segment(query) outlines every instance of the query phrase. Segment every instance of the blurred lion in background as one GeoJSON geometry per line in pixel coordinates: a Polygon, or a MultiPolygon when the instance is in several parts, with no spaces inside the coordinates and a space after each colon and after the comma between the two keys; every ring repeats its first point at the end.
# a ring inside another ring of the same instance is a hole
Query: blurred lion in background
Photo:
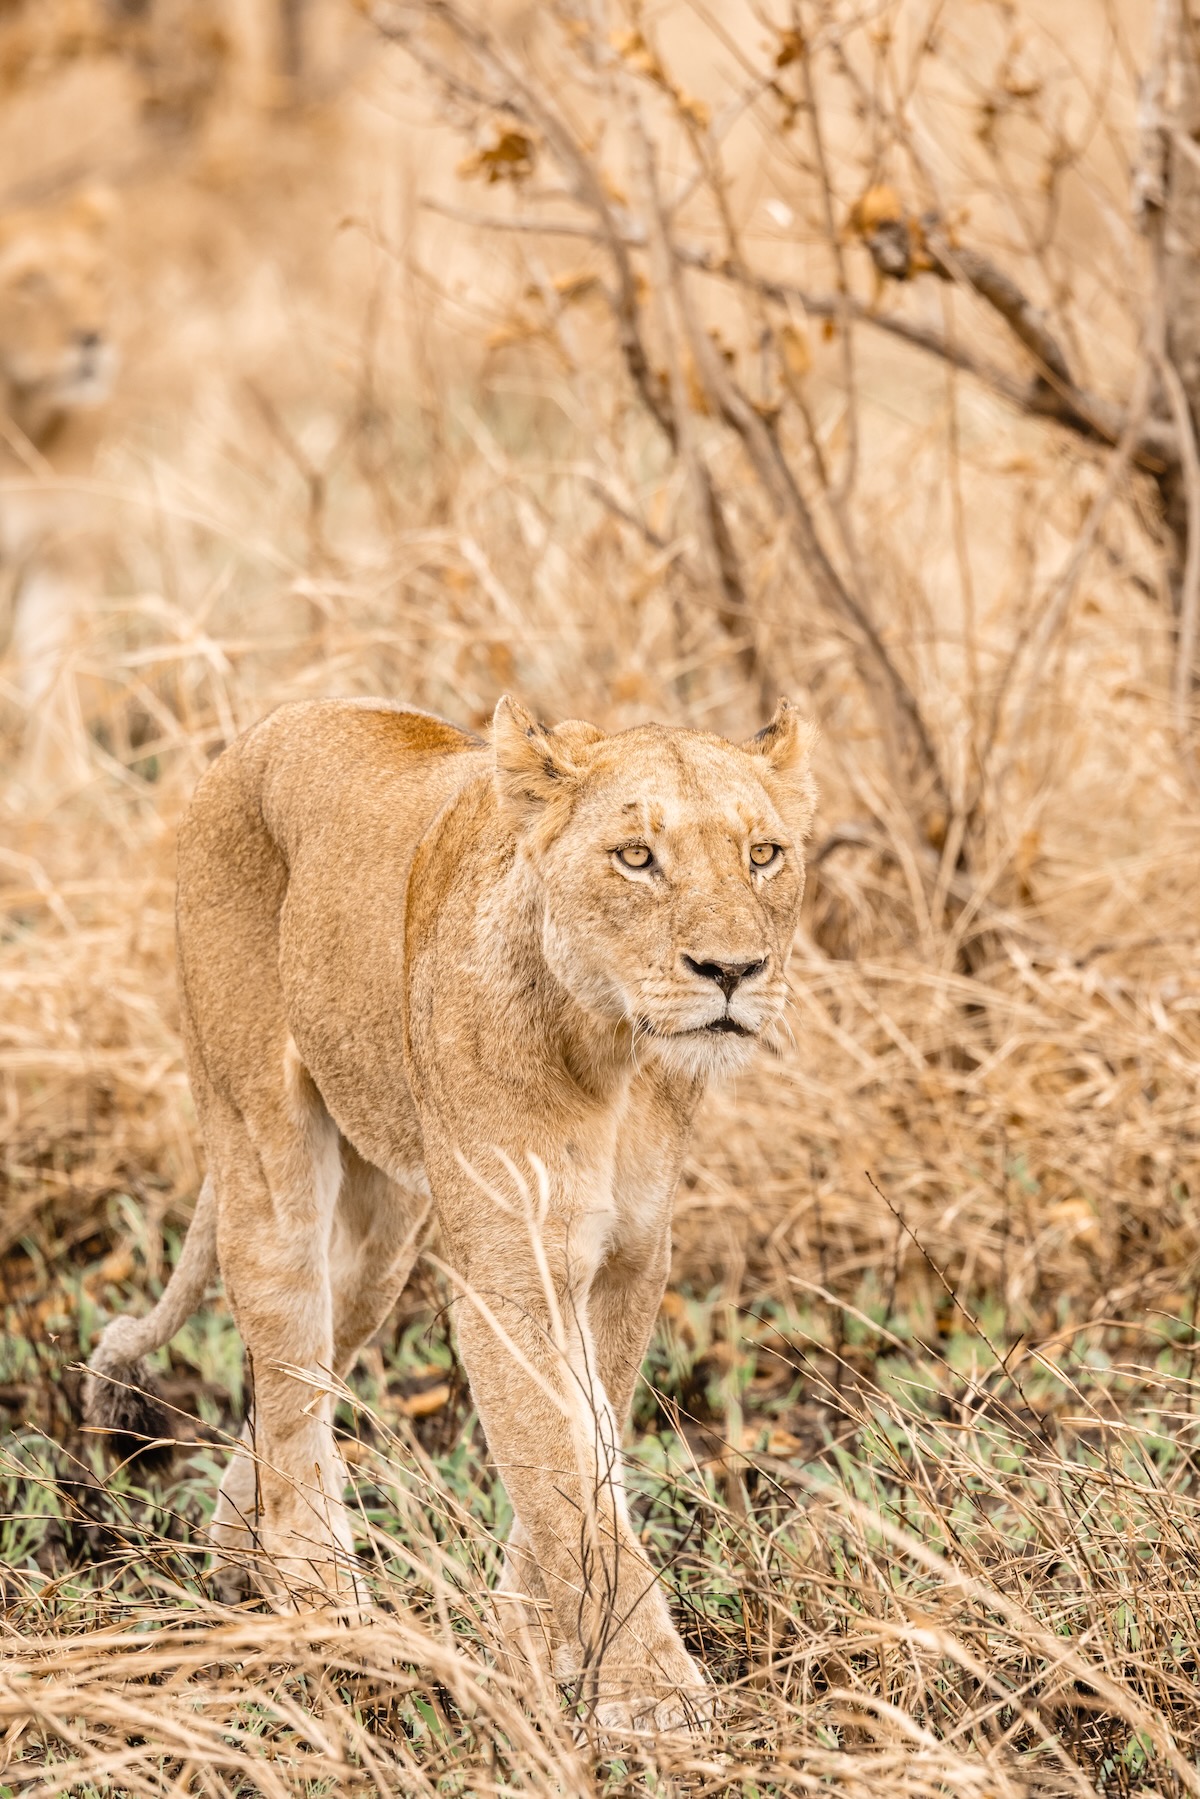
{"type": "Polygon", "coordinates": [[[136,101],[146,122],[171,131],[190,131],[203,123],[223,85],[231,50],[227,13],[239,0],[0,0],[0,94],[42,81],[73,65],[117,58],[129,72],[136,101]]]}
{"type": "Polygon", "coordinates": [[[90,476],[118,361],[112,325],[113,270],[108,231],[116,203],[109,190],[91,186],[62,201],[0,216],[0,568],[10,681],[28,714],[27,757],[31,772],[47,768],[71,737],[55,693],[74,631],[98,583],[97,553],[89,535],[95,507],[81,487],[90,476]]]}
{"type": "Polygon", "coordinates": [[[74,413],[96,407],[108,397],[115,364],[109,321],[111,278],[106,237],[114,203],[107,189],[89,188],[55,207],[19,212],[0,220],[0,374],[7,422],[40,451],[46,451],[74,413]]]}

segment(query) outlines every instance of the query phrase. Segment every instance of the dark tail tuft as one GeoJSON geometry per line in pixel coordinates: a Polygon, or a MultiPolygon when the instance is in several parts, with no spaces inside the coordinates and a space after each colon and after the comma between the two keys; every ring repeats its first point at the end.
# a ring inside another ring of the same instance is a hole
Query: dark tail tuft
{"type": "Polygon", "coordinates": [[[84,1384],[83,1407],[85,1424],[106,1433],[109,1449],[116,1460],[136,1467],[140,1473],[162,1470],[170,1465],[174,1450],[173,1438],[175,1433],[174,1423],[144,1362],[124,1363],[104,1354],[104,1344],[94,1356],[84,1384]]]}
{"type": "Polygon", "coordinates": [[[212,1178],[205,1178],[177,1267],[159,1301],[144,1318],[118,1317],[106,1326],[91,1357],[83,1391],[84,1422],[107,1435],[114,1455],[143,1469],[167,1466],[172,1457],[175,1422],[157,1390],[144,1357],[170,1341],[201,1301],[207,1281],[216,1266],[216,1208],[212,1178]]]}

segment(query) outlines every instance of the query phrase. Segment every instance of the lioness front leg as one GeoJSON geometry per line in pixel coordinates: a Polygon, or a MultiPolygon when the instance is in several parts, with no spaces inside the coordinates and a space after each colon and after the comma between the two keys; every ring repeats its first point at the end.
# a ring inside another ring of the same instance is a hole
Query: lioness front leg
{"type": "MultiPolygon", "coordinates": [[[[670,1266],[670,1220],[664,1216],[656,1240],[635,1238],[613,1252],[598,1272],[591,1291],[589,1309],[598,1363],[620,1437],[627,1427],[634,1394],[660,1308],[670,1266]]],[[[649,1689],[637,1685],[638,1668],[629,1668],[626,1695],[616,1702],[602,1702],[598,1713],[601,1723],[637,1722],[651,1710],[659,1726],[676,1728],[708,1720],[712,1709],[703,1671],[685,1649],[668,1617],[673,1648],[659,1652],[676,1670],[677,1692],[654,1704],[657,1682],[649,1689]]],[[[619,1643],[614,1647],[610,1672],[616,1672],[623,1660],[619,1643]]]]}
{"type": "MultiPolygon", "coordinates": [[[[588,1312],[601,1382],[611,1409],[619,1441],[627,1426],[634,1392],[660,1307],[670,1265],[669,1220],[665,1217],[655,1236],[637,1239],[610,1256],[597,1272],[588,1300],[588,1312]]],[[[553,1623],[546,1592],[527,1533],[515,1517],[506,1547],[505,1561],[498,1592],[522,1652],[552,1659],[555,1646],[553,1623]]]]}
{"type": "MultiPolygon", "coordinates": [[[[587,1311],[601,1381],[614,1417],[618,1443],[627,1426],[634,1392],[649,1344],[669,1273],[671,1206],[698,1088],[694,1082],[671,1080],[653,1069],[640,1077],[627,1096],[618,1143],[615,1176],[616,1224],[589,1289],[587,1311]]],[[[517,1518],[510,1533],[498,1595],[511,1630],[523,1655],[554,1655],[552,1612],[528,1537],[517,1518]]],[[[696,1709],[690,1699],[678,1709],[680,1723],[696,1709]]],[[[696,1687],[701,1681],[700,1669],[694,1669],[696,1687]]]]}
{"type": "Polygon", "coordinates": [[[543,1232],[543,1267],[530,1247],[511,1242],[502,1258],[495,1254],[494,1242],[457,1257],[466,1291],[457,1309],[458,1341],[493,1460],[509,1491],[520,1528],[514,1553],[525,1540],[550,1607],[556,1674],[577,1682],[604,1727],[673,1726],[686,1722],[702,1699],[703,1678],[671,1622],[665,1598],[628,1519],[623,1490],[618,1421],[604,1389],[587,1314],[587,1291],[572,1274],[568,1232],[549,1219],[543,1232]]]}

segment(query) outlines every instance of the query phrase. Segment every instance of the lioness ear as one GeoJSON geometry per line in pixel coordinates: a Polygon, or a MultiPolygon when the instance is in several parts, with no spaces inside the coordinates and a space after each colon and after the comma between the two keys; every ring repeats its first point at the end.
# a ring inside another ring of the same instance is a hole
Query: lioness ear
{"type": "Polygon", "coordinates": [[[767,787],[776,794],[795,820],[795,827],[802,833],[807,830],[816,802],[816,791],[810,768],[811,755],[818,736],[817,728],[802,718],[789,700],[781,698],[770,722],[740,747],[765,765],[763,772],[767,787]]]}
{"type": "Polygon", "coordinates": [[[542,725],[518,702],[506,695],[498,702],[493,719],[493,744],[496,787],[502,802],[526,821],[552,801],[563,796],[580,778],[585,764],[587,748],[604,734],[583,721],[569,721],[552,730],[542,725]]]}

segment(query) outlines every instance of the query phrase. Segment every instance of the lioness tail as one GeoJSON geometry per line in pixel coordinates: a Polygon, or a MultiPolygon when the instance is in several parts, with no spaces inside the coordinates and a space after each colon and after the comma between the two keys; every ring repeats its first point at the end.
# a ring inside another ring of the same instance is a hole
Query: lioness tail
{"type": "Polygon", "coordinates": [[[160,1467],[170,1462],[173,1444],[160,1440],[175,1435],[171,1417],[142,1358],[174,1336],[197,1308],[216,1264],[216,1206],[210,1177],[204,1181],[177,1266],[156,1306],[144,1317],[119,1316],[105,1328],[92,1355],[83,1388],[84,1423],[109,1433],[111,1447],[121,1460],[135,1460],[140,1467],[160,1467]]]}

